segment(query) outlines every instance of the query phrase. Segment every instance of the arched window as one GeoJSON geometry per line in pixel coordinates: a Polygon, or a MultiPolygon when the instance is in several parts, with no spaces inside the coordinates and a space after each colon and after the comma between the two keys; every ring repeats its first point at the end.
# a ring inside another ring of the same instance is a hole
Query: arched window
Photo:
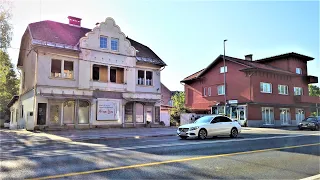
{"type": "Polygon", "coordinates": [[[78,116],[78,123],[81,124],[88,124],[89,122],[89,113],[90,105],[88,101],[80,100],[79,101],[78,116]]]}
{"type": "Polygon", "coordinates": [[[128,102],[125,106],[125,122],[129,122],[129,123],[133,122],[133,102],[128,102]]]}
{"type": "Polygon", "coordinates": [[[63,103],[63,122],[66,124],[70,124],[74,123],[75,111],[75,101],[67,101],[63,103]]]}

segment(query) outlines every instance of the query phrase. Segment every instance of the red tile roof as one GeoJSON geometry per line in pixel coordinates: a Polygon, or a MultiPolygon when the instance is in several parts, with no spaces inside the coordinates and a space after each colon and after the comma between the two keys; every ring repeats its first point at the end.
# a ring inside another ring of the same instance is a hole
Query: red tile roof
{"type": "MultiPolygon", "coordinates": [[[[86,36],[84,35],[92,30],[90,29],[71,25],[53,21],[45,20],[47,21],[42,21],[29,24],[29,28],[33,39],[38,40],[49,42],[62,44],[70,46],[77,46],[80,38],[86,36]]],[[[142,44],[132,39],[127,37],[131,44],[137,51],[136,56],[142,58],[137,59],[138,61],[150,63],[163,66],[166,66],[165,62],[162,61],[159,56],[156,55],[149,47],[142,44]]]]}
{"type": "Polygon", "coordinates": [[[199,71],[195,73],[188,76],[181,81],[182,82],[192,80],[198,77],[198,75],[204,71],[205,69],[206,68],[202,69],[199,71]]]}
{"type": "Polygon", "coordinates": [[[293,52],[288,52],[290,53],[286,53],[274,56],[269,57],[256,60],[257,61],[261,61],[259,62],[266,61],[270,61],[284,58],[289,57],[296,57],[303,60],[310,61],[308,60],[312,60],[315,58],[308,56],[293,52]]]}

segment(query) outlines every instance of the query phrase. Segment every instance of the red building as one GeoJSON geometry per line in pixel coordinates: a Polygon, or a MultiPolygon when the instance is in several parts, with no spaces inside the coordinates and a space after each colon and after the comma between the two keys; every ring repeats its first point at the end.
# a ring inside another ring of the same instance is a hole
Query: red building
{"type": "Polygon", "coordinates": [[[223,55],[218,56],[209,66],[187,77],[181,81],[185,85],[186,105],[191,111],[199,113],[210,113],[215,114],[224,113],[232,118],[240,121],[243,125],[260,127],[261,126],[276,126],[295,125],[301,121],[304,117],[310,115],[310,107],[320,103],[320,97],[315,97],[309,96],[308,89],[308,84],[314,83],[318,83],[318,77],[307,75],[307,61],[313,60],[314,58],[292,52],[292,53],[283,54],[253,61],[252,55],[248,55],[243,59],[225,56],[225,61],[226,67],[223,69],[223,55]],[[226,88],[224,88],[224,69],[226,76],[226,88]],[[225,101],[227,104],[225,113],[225,101]]]}

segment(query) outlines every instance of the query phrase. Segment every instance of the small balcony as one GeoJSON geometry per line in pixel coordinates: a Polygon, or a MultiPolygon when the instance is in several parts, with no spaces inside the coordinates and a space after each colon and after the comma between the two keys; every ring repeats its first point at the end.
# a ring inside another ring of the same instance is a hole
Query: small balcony
{"type": "Polygon", "coordinates": [[[310,76],[306,76],[306,80],[308,84],[317,83],[318,83],[318,77],[309,75],[310,76]]]}
{"type": "Polygon", "coordinates": [[[320,97],[314,96],[308,96],[305,95],[301,96],[294,96],[294,101],[297,103],[320,103],[320,97]]]}

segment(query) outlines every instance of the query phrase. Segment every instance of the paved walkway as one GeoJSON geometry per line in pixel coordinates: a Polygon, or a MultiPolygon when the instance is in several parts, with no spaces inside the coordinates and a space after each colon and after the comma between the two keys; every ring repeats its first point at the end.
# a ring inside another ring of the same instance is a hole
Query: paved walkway
{"type": "Polygon", "coordinates": [[[176,127],[168,127],[166,128],[120,128],[100,129],[78,130],[56,131],[50,131],[44,132],[38,131],[32,132],[24,130],[16,130],[0,129],[0,144],[17,143],[23,143],[25,144],[39,142],[56,142],[79,141],[97,140],[108,139],[115,139],[138,138],[152,137],[169,136],[176,136],[176,127]]]}

